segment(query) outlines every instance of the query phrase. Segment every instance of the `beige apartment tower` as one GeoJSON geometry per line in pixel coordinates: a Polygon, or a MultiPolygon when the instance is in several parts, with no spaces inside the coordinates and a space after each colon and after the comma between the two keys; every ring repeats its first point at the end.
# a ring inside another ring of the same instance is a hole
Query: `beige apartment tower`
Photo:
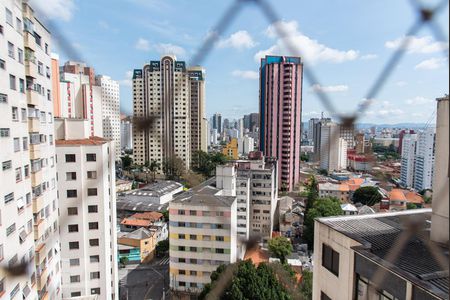
{"type": "Polygon", "coordinates": [[[177,61],[175,56],[163,56],[160,61],[152,61],[141,69],[134,70],[133,77],[133,116],[138,119],[148,119],[143,128],[134,125],[133,132],[134,157],[136,164],[144,164],[153,160],[158,161],[162,167],[164,162],[177,157],[183,160],[186,168],[190,168],[192,151],[207,149],[207,141],[205,107],[205,71],[200,67],[187,68],[185,61],[177,61]]]}

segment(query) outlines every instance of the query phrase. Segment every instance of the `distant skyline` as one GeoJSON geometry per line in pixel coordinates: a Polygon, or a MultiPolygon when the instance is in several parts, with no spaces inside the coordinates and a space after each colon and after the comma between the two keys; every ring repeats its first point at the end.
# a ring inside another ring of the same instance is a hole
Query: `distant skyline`
{"type": "MultiPolygon", "coordinates": [[[[224,11],[232,1],[217,1],[211,10],[211,2],[206,0],[187,1],[177,0],[170,1],[156,0],[87,1],[75,0],[32,0],[33,4],[45,12],[84,60],[95,68],[97,74],[105,74],[120,82],[121,94],[121,110],[129,114],[132,110],[131,76],[133,68],[139,68],[146,62],[159,59],[162,54],[171,53],[188,62],[224,11]]],[[[366,2],[352,0],[335,2],[323,1],[300,2],[293,0],[277,0],[274,4],[283,19],[283,26],[292,34],[292,38],[303,50],[305,62],[314,69],[322,85],[312,85],[308,81],[304,81],[302,120],[306,121],[312,117],[319,117],[323,107],[314,91],[328,94],[341,112],[352,112],[362,100],[365,94],[416,18],[415,12],[408,1],[390,1],[386,0],[366,2]]],[[[246,114],[258,111],[259,84],[258,80],[259,60],[264,54],[289,55],[272,28],[253,5],[248,5],[220,39],[211,53],[202,63],[206,70],[206,104],[208,118],[217,111],[225,118],[239,118],[246,114]]],[[[412,40],[411,46],[394,72],[363,118],[357,122],[376,123],[427,122],[433,115],[436,105],[434,99],[449,92],[448,56],[443,56],[442,49],[448,50],[448,44],[436,41],[426,26],[412,40]]],[[[447,7],[438,17],[436,21],[448,37],[449,16],[447,7]]],[[[57,47],[52,50],[60,55],[62,64],[66,59],[74,59],[57,47]]]]}

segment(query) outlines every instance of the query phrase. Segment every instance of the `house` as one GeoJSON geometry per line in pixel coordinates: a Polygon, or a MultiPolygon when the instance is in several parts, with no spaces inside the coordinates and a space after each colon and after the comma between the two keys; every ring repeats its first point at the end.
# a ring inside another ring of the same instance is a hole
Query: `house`
{"type": "Polygon", "coordinates": [[[167,224],[164,220],[163,214],[156,212],[145,212],[141,213],[136,213],[129,217],[123,219],[120,224],[120,228],[122,232],[131,232],[136,230],[140,228],[146,228],[147,230],[154,231],[156,235],[157,242],[164,240],[168,238],[168,231],[167,224]]]}
{"type": "Polygon", "coordinates": [[[142,227],[134,231],[126,233],[118,237],[118,256],[119,260],[123,257],[127,258],[129,262],[147,262],[153,259],[154,255],[155,248],[157,243],[155,235],[156,231],[149,230],[143,227],[142,227]]]}

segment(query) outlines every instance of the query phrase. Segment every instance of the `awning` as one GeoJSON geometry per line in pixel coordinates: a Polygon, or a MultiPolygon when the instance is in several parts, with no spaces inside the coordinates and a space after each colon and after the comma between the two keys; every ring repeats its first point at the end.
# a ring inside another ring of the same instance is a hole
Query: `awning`
{"type": "Polygon", "coordinates": [[[24,242],[26,240],[27,236],[27,234],[25,230],[23,230],[19,233],[19,237],[22,242],[24,242]]]}
{"type": "Polygon", "coordinates": [[[23,202],[23,198],[19,198],[16,203],[17,203],[17,205],[18,209],[22,209],[25,205],[24,200],[23,202]]]}

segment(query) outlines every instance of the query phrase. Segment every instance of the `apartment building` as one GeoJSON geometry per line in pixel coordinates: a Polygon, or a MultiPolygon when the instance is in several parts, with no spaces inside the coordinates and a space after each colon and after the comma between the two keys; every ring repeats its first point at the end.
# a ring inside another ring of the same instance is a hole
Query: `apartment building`
{"type": "Polygon", "coordinates": [[[2,165],[0,172],[0,181],[2,185],[0,207],[0,260],[4,266],[17,267],[21,264],[27,264],[27,273],[22,276],[13,276],[0,270],[0,295],[5,299],[21,298],[26,299],[54,299],[60,297],[60,264],[59,244],[54,135],[50,72],[51,60],[50,56],[51,36],[49,32],[35,16],[31,7],[24,1],[5,0],[0,3],[0,36],[3,41],[0,51],[0,112],[2,116],[0,123],[0,161],[2,165]]]}
{"type": "Polygon", "coordinates": [[[192,149],[206,149],[206,140],[205,93],[204,70],[200,67],[187,68],[185,61],[177,61],[176,57],[167,55],[162,57],[160,61],[152,61],[141,69],[135,69],[133,73],[133,114],[135,118],[145,118],[149,120],[148,125],[143,128],[133,127],[134,160],[139,164],[143,164],[147,161],[157,160],[162,166],[165,161],[178,157],[184,162],[186,169],[190,168],[192,149]]]}
{"type": "Polygon", "coordinates": [[[101,108],[103,137],[114,141],[115,149],[115,156],[118,160],[121,155],[121,151],[120,106],[120,90],[118,81],[111,79],[111,77],[103,75],[99,75],[95,77],[96,85],[100,87],[101,91],[101,108]]]}
{"type": "Polygon", "coordinates": [[[405,187],[412,187],[414,180],[414,169],[416,150],[417,134],[405,134],[402,139],[401,162],[401,173],[400,175],[401,185],[405,187]]]}
{"type": "Polygon", "coordinates": [[[324,125],[321,125],[320,154],[320,168],[325,170],[330,173],[334,171],[339,171],[347,168],[347,143],[344,139],[340,137],[340,126],[334,123],[329,122],[324,125]]]}
{"type": "Polygon", "coordinates": [[[259,105],[260,113],[260,145],[259,150],[263,152],[265,156],[278,158],[278,170],[277,174],[280,187],[288,191],[292,190],[299,180],[300,168],[301,117],[302,94],[303,65],[300,57],[268,56],[261,59],[260,72],[260,101],[259,105]]]}
{"type": "MultiPolygon", "coordinates": [[[[221,189],[215,179],[211,179],[175,198],[169,205],[170,222],[169,226],[170,260],[170,288],[176,292],[199,293],[206,283],[210,283],[210,275],[219,265],[224,264],[234,263],[239,255],[237,251],[237,243],[236,222],[237,218],[236,207],[236,196],[229,195],[221,189]]],[[[231,185],[226,189],[231,189],[231,185]]]]}
{"type": "Polygon", "coordinates": [[[322,115],[322,118],[318,120],[313,121],[312,124],[314,126],[312,131],[313,141],[313,147],[314,145],[313,152],[314,152],[313,159],[315,161],[320,161],[321,145],[321,127],[331,122],[331,118],[324,118],[322,115]]]}
{"type": "Polygon", "coordinates": [[[243,137],[238,139],[238,150],[239,154],[246,155],[250,154],[249,153],[254,151],[254,147],[255,141],[253,137],[250,137],[246,135],[246,136],[243,137]]]}
{"type": "Polygon", "coordinates": [[[133,149],[133,143],[132,145],[133,137],[133,126],[132,122],[131,117],[123,117],[125,118],[121,118],[120,125],[120,137],[121,141],[120,145],[122,150],[128,150],[133,149]]]}
{"type": "Polygon", "coordinates": [[[115,172],[115,150],[114,142],[104,138],[90,136],[90,121],[81,119],[55,119],[56,143],[58,182],[59,206],[61,221],[60,225],[62,268],[62,298],[96,295],[100,299],[116,299],[118,294],[117,246],[116,225],[115,172]]]}
{"type": "Polygon", "coordinates": [[[353,124],[346,126],[348,125],[343,124],[339,124],[339,137],[345,140],[349,149],[351,149],[355,148],[355,129],[353,124]]]}
{"type": "Polygon", "coordinates": [[[414,168],[414,181],[413,188],[419,191],[426,189],[432,189],[433,178],[434,174],[435,142],[435,128],[428,128],[418,133],[416,148],[414,168]]]}

